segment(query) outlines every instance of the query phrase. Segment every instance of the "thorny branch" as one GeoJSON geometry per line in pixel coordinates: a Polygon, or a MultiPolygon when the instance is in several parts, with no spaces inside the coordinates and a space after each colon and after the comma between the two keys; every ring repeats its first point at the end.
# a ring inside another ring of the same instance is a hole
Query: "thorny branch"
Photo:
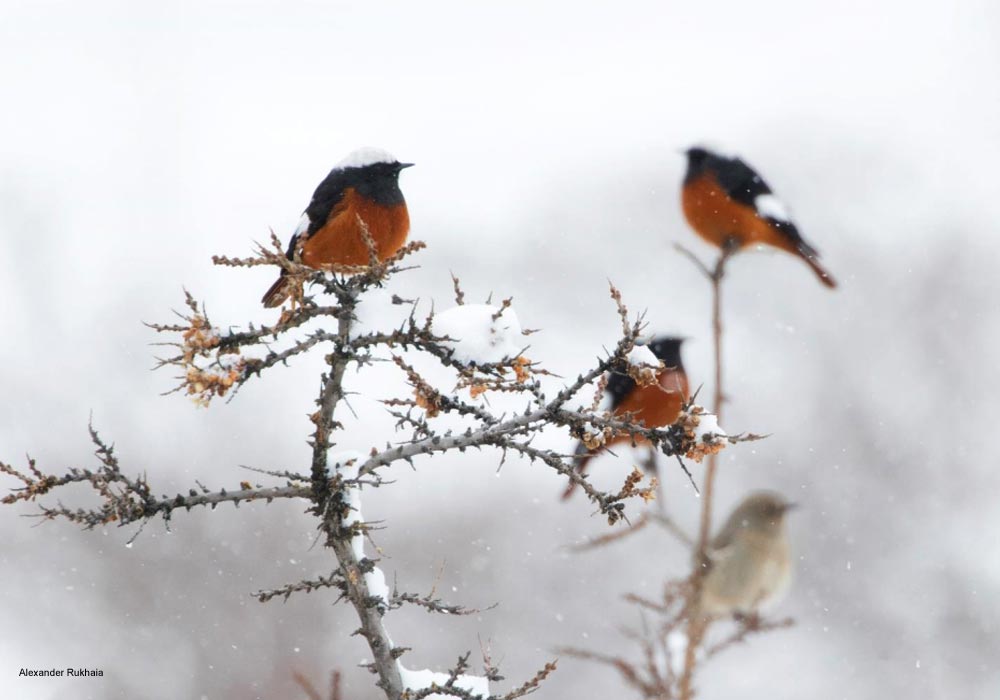
{"type": "Polygon", "coordinates": [[[445,568],[443,563],[438,572],[437,578],[429,593],[424,596],[420,596],[410,593],[400,593],[395,585],[389,602],[391,608],[401,607],[405,604],[410,604],[422,607],[429,612],[460,616],[477,614],[485,610],[491,610],[499,606],[497,602],[483,609],[473,608],[466,608],[459,605],[447,604],[435,596],[438,582],[445,568]]]}
{"type": "Polygon", "coordinates": [[[7,505],[22,501],[34,501],[58,488],[73,484],[87,485],[104,501],[98,509],[69,508],[59,503],[53,506],[39,504],[39,513],[35,516],[51,520],[60,517],[90,529],[116,522],[119,526],[148,520],[159,515],[168,522],[176,509],[188,511],[195,507],[206,506],[213,509],[219,504],[229,502],[237,506],[242,502],[259,501],[270,502],[276,499],[293,498],[309,498],[312,492],[306,485],[289,481],[283,486],[265,487],[242,481],[237,489],[212,491],[200,485],[198,489],[190,489],[187,494],[155,496],[145,476],[130,477],[122,472],[113,447],[105,442],[92,426],[89,433],[100,465],[97,469],[70,468],[63,476],[45,475],[37,468],[35,460],[28,458],[28,473],[23,473],[6,463],[0,461],[0,473],[8,474],[22,483],[22,487],[14,488],[0,502],[7,505]]]}
{"type": "MultiPolygon", "coordinates": [[[[143,523],[158,515],[168,521],[177,509],[280,498],[305,498],[338,565],[330,575],[254,593],[261,602],[332,587],[354,607],[361,624],[356,633],[365,638],[374,660],[369,666],[389,700],[417,700],[433,693],[428,690],[405,690],[397,659],[406,649],[392,645],[381,618],[389,609],[411,603],[445,614],[472,612],[436,599],[397,592],[388,602],[371,592],[366,577],[377,565],[351,543],[358,534],[369,534],[368,526],[351,519],[350,492],[361,484],[380,485],[384,468],[425,455],[490,447],[541,462],[578,484],[611,524],[623,519],[627,499],[652,499],[656,483],[644,485],[642,472],[632,471],[618,491],[600,491],[573,468],[572,457],[533,444],[543,430],[556,426],[596,447],[620,436],[646,442],[665,455],[699,460],[731,443],[757,438],[753,435],[729,437],[698,434],[700,407],[691,406],[674,426],[653,429],[629,417],[598,411],[594,403],[580,395],[587,386],[601,388],[609,369],[623,364],[644,330],[642,316],[632,321],[617,289],[611,288],[623,331],[614,348],[574,380],[547,394],[548,372],[521,353],[498,362],[460,362],[454,355],[455,339],[434,334],[433,312],[418,321],[415,303],[393,296],[392,304],[411,306],[408,318],[394,331],[356,332],[356,313],[367,293],[404,269],[399,263],[424,245],[413,241],[390,259],[378,263],[370,237],[371,265],[355,267],[335,266],[320,271],[300,265],[297,253],[288,260],[274,234],[270,247],[261,246],[253,258],[215,257],[216,264],[232,267],[280,266],[296,288],[275,324],[224,330],[213,324],[203,306],[187,291],[180,324],[149,324],[155,331],[181,336],[169,345],[178,351],[157,364],[179,369],[177,388],[204,407],[266,371],[306,353],[324,349],[326,364],[312,416],[312,456],[307,480],[287,472],[263,472],[286,480],[284,485],[268,487],[241,482],[239,490],[192,489],[187,495],[155,497],[145,476],[131,477],[122,472],[113,449],[91,430],[99,465],[96,469],[71,469],[62,475],[44,474],[30,458],[27,474],[0,462],[0,470],[22,483],[1,501],[8,504],[36,500],[73,483],[88,484],[102,502],[95,508],[68,509],[61,504],[40,506],[41,518],[61,517],[89,528],[110,524],[143,523]],[[371,364],[377,349],[389,349],[413,392],[413,398],[394,397],[385,401],[400,430],[412,430],[409,438],[368,451],[356,463],[356,479],[347,479],[329,468],[328,456],[341,422],[337,419],[346,394],[343,381],[347,367],[371,364]],[[425,378],[399,352],[417,352],[434,359],[455,373],[454,389],[437,387],[425,378]],[[496,414],[477,398],[488,391],[524,396],[527,407],[518,414],[496,414]],[[438,429],[434,420],[445,413],[465,421],[465,428],[438,429]],[[333,298],[333,303],[321,304],[305,291],[310,286],[333,298]]],[[[532,692],[556,668],[547,664],[533,679],[497,699],[512,700],[532,692]]],[[[446,684],[433,692],[470,699],[475,696],[455,684],[468,659],[465,655],[446,684]]],[[[465,303],[459,280],[452,277],[457,304],[465,303]]],[[[512,304],[508,298],[495,310],[494,321],[512,304]]],[[[488,678],[501,678],[488,662],[488,678]]]]}
{"type": "Polygon", "coordinates": [[[308,593],[325,588],[336,588],[342,592],[344,591],[345,583],[339,572],[335,571],[328,576],[310,580],[304,580],[275,589],[255,592],[251,594],[261,602],[266,602],[277,596],[287,601],[293,593],[302,592],[308,593]]]}

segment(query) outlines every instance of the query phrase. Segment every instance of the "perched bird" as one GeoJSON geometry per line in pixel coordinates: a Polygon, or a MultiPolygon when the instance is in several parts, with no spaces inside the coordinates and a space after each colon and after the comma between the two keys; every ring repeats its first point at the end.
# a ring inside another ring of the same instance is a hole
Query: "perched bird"
{"type": "MultiPolygon", "coordinates": [[[[362,148],[351,153],[335,166],[316,189],[291,239],[286,255],[291,259],[301,242],[301,264],[316,268],[331,264],[364,266],[370,263],[369,249],[362,235],[362,221],[374,241],[380,262],[392,256],[405,244],[409,230],[409,218],[406,204],[398,183],[399,172],[413,164],[399,162],[394,156],[380,149],[362,148]]],[[[269,308],[278,306],[287,298],[291,290],[285,270],[262,298],[263,305],[269,308]]]]}
{"type": "Polygon", "coordinates": [[[795,506],[778,493],[762,491],[750,494],[738,505],[708,548],[708,570],[704,579],[698,608],[706,617],[721,617],[734,614],[753,615],[761,604],[777,601],[787,590],[791,577],[791,563],[785,525],[785,514],[795,506]]]}
{"type": "MultiPolygon", "coordinates": [[[[631,414],[634,421],[643,423],[647,428],[657,428],[671,425],[678,417],[689,394],[689,387],[680,352],[684,338],[661,336],[651,340],[646,346],[665,366],[657,375],[657,382],[648,386],[639,386],[627,373],[627,368],[610,371],[606,391],[610,399],[610,409],[615,416],[631,414]]],[[[585,472],[588,462],[601,450],[591,451],[580,441],[575,450],[574,468],[581,473],[585,472]]],[[[619,435],[603,447],[632,440],[630,435],[619,435]]],[[[563,495],[564,499],[568,498],[576,488],[572,481],[563,495]]],[[[636,442],[643,442],[640,437],[636,442]]]]}
{"type": "Polygon", "coordinates": [[[818,261],[819,253],[803,239],[784,206],[760,175],[738,157],[719,154],[704,147],[695,146],[686,151],[688,165],[682,188],[682,204],[684,213],[690,225],[702,238],[722,249],[731,246],[736,249],[750,245],[765,244],[784,250],[800,257],[811,267],[824,285],[834,289],[837,283],[818,261]]]}

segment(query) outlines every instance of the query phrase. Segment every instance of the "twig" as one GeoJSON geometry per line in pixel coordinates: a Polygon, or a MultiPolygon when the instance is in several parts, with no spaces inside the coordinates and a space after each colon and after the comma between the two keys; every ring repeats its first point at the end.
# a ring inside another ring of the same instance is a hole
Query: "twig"
{"type": "Polygon", "coordinates": [[[314,580],[305,580],[290,584],[277,589],[257,591],[251,594],[261,602],[266,602],[276,597],[282,597],[286,602],[292,594],[298,592],[308,593],[325,588],[336,588],[342,592],[345,588],[345,582],[340,572],[334,572],[326,577],[320,577],[314,580]]]}
{"type": "MultiPolygon", "coordinates": [[[[711,530],[711,517],[718,458],[716,453],[711,453],[708,459],[702,490],[702,505],[694,559],[695,563],[690,579],[690,595],[686,606],[687,618],[687,644],[685,652],[683,669],[679,679],[679,700],[690,700],[693,696],[693,679],[698,657],[697,650],[701,644],[709,623],[703,616],[695,614],[708,566],[707,552],[711,530]]],[[[713,270],[709,273],[707,267],[699,262],[699,266],[708,277],[712,285],[713,339],[715,361],[714,413],[721,423],[721,411],[724,398],[723,383],[723,360],[722,353],[723,331],[721,304],[722,282],[725,272],[725,263],[737,249],[735,243],[728,242],[723,246],[713,270]]]]}

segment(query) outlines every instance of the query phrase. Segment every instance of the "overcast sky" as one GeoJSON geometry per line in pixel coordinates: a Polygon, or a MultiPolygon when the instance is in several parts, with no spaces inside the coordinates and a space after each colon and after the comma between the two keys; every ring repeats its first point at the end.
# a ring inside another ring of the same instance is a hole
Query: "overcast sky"
{"type": "MultiPolygon", "coordinates": [[[[415,271],[396,281],[402,294],[448,304],[453,270],[473,298],[513,294],[522,325],[537,329],[530,355],[566,376],[584,368],[617,333],[606,280],[620,286],[633,310],[647,309],[652,329],[692,336],[685,358],[694,386],[711,380],[708,289],[672,243],[711,253],[685,226],[677,199],[685,146],[706,139],[741,153],[765,175],[842,286],[834,293],[820,286],[803,263],[781,253],[749,253],[734,260],[726,289],[728,428],[772,434],[768,441],[727,451],[717,508],[724,512],[750,488],[778,488],[804,504],[790,526],[799,564],[796,583],[782,609],[799,623],[730,652],[701,677],[703,698],[870,697],[892,694],[995,699],[1000,682],[997,449],[988,443],[995,413],[1000,201],[995,166],[1000,154],[1000,14],[995,2],[959,2],[571,2],[243,3],[5,2],[0,7],[0,288],[0,458],[20,466],[27,451],[49,468],[89,465],[88,418],[119,445],[125,465],[169,489],[236,484],[247,475],[238,465],[293,469],[303,461],[317,363],[307,361],[250,385],[234,402],[200,411],[175,394],[169,373],[150,373],[157,339],[141,322],[167,320],[188,287],[221,325],[271,321],[258,302],[273,272],[213,268],[211,254],[244,255],[273,228],[287,238],[320,178],[350,149],[376,144],[417,165],[401,175],[416,238],[429,243],[415,271]]],[[[355,663],[365,655],[351,613],[318,596],[260,607],[246,593],[330,570],[301,506],[287,505],[177,518],[170,538],[156,522],[126,551],[127,532],[81,533],[62,523],[32,529],[24,507],[2,510],[0,695],[22,698],[294,697],[293,669],[321,680],[334,666],[345,670],[352,700],[379,696],[355,663]],[[52,666],[103,666],[105,679],[18,681],[17,668],[52,666]]],[[[622,593],[657,594],[664,579],[684,573],[685,555],[652,532],[586,558],[567,556],[562,545],[606,530],[581,501],[561,506],[556,476],[513,463],[497,478],[494,455],[431,462],[365,499],[366,516],[387,519],[380,541],[400,579],[425,591],[446,559],[444,581],[466,605],[503,601],[503,611],[457,622],[401,612],[387,618],[395,640],[416,648],[411,665],[443,669],[483,635],[500,650],[508,679],[527,678],[560,646],[571,644],[629,653],[619,627],[639,624],[622,593]]],[[[381,370],[354,380],[359,418],[349,434],[361,450],[387,438],[377,399],[400,390],[400,376],[381,370]]],[[[565,658],[544,696],[630,697],[613,673],[565,658]]],[[[667,475],[669,506],[691,523],[698,504],[682,478],[667,475]]],[[[629,461],[601,460],[612,484],[629,461]]]]}

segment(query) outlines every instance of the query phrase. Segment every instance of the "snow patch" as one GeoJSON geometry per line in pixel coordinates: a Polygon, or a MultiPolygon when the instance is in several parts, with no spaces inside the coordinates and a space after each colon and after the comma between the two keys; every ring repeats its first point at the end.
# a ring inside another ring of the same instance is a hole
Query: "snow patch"
{"type": "Polygon", "coordinates": [[[757,213],[764,217],[783,222],[791,222],[790,214],[782,201],[772,194],[760,194],[754,200],[754,205],[757,213]]]}
{"type": "Polygon", "coordinates": [[[351,152],[335,165],[335,169],[359,168],[378,163],[394,163],[398,162],[397,158],[387,151],[383,149],[371,147],[362,147],[351,152]]]}
{"type": "Polygon", "coordinates": [[[699,423],[696,429],[696,434],[698,439],[703,442],[709,442],[705,439],[713,435],[721,437],[726,437],[727,433],[719,426],[717,416],[710,413],[703,413],[698,416],[699,423]]]}
{"type": "Polygon", "coordinates": [[[354,450],[347,450],[336,453],[329,454],[327,461],[327,471],[328,475],[339,474],[346,480],[355,479],[358,477],[358,473],[360,466],[365,460],[364,456],[361,452],[354,450]]]}
{"type": "Polygon", "coordinates": [[[646,345],[636,345],[626,356],[630,365],[635,366],[650,366],[658,369],[660,365],[660,360],[656,356],[646,345]]]}
{"type": "Polygon", "coordinates": [[[218,364],[226,371],[234,369],[241,369],[245,360],[240,354],[234,353],[226,353],[218,356],[217,359],[218,364]]]}
{"type": "MultiPolygon", "coordinates": [[[[385,575],[377,566],[372,571],[364,575],[365,582],[371,595],[380,599],[386,608],[389,606],[390,592],[385,575]]],[[[361,545],[363,553],[363,537],[359,536],[354,538],[356,540],[362,540],[361,545]]],[[[352,540],[352,549],[355,543],[352,540]]]]}
{"type": "MultiPolygon", "coordinates": [[[[404,689],[418,691],[430,687],[435,684],[441,688],[450,680],[450,674],[431,671],[427,669],[417,670],[406,669],[401,663],[397,662],[404,689]]],[[[459,675],[454,683],[454,687],[465,690],[472,694],[485,698],[490,695],[488,678],[469,675],[459,675]]],[[[436,693],[426,696],[429,700],[451,700],[454,696],[436,693]]]]}
{"type": "MultiPolygon", "coordinates": [[[[356,451],[345,451],[328,456],[328,473],[336,473],[346,480],[357,479],[360,467],[365,460],[362,454],[356,451]]],[[[370,594],[381,599],[387,608],[389,604],[390,592],[384,573],[377,567],[370,572],[363,575],[370,594]]],[[[360,486],[354,485],[345,487],[344,491],[351,512],[343,519],[343,525],[348,526],[364,521],[361,507],[360,486]]],[[[351,545],[354,555],[359,561],[365,558],[364,545],[364,537],[361,533],[351,538],[351,545]]]]}
{"type": "Polygon", "coordinates": [[[688,641],[687,635],[682,630],[673,630],[667,637],[666,642],[669,655],[669,661],[671,670],[675,676],[680,676],[683,671],[688,641]]]}
{"type": "Polygon", "coordinates": [[[395,295],[389,288],[391,281],[385,287],[369,289],[359,298],[355,311],[355,319],[352,324],[349,336],[352,340],[369,333],[400,328],[404,326],[414,307],[412,303],[394,304],[393,299],[395,295]]]}
{"type": "Polygon", "coordinates": [[[452,339],[441,344],[452,349],[452,358],[464,365],[498,363],[517,356],[524,347],[522,329],[516,314],[511,307],[504,308],[485,304],[465,304],[434,315],[431,331],[437,336],[446,336],[452,339]]]}

